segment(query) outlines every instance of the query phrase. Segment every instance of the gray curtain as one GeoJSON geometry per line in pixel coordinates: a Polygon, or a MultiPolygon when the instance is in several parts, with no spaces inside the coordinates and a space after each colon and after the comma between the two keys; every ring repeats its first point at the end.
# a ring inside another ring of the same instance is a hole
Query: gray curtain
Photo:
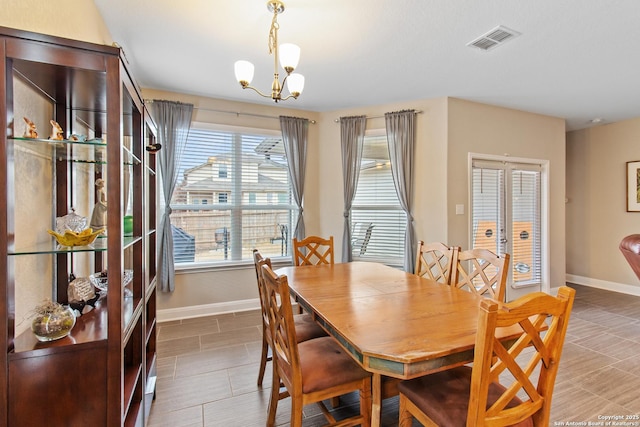
{"type": "Polygon", "coordinates": [[[150,107],[158,128],[158,141],[163,147],[157,153],[162,181],[162,186],[164,197],[164,206],[159,222],[159,256],[157,272],[157,279],[161,292],[173,292],[175,287],[175,271],[173,249],[173,242],[170,215],[171,211],[170,204],[177,180],[177,167],[179,163],[184,149],[192,118],[193,105],[170,101],[154,100],[150,107]]]}
{"type": "Polygon", "coordinates": [[[415,267],[415,261],[416,240],[413,217],[412,218],[414,162],[415,128],[415,110],[405,110],[397,112],[385,113],[385,120],[392,176],[400,204],[406,215],[407,223],[404,239],[404,269],[408,272],[413,272],[415,267]]]}
{"type": "Polygon", "coordinates": [[[302,240],[305,236],[305,228],[303,216],[303,209],[302,205],[304,192],[304,188],[309,119],[303,118],[280,116],[280,122],[283,139],[283,143],[287,160],[289,175],[292,186],[294,200],[298,208],[298,216],[294,230],[291,236],[302,240]]]}
{"type": "Polygon", "coordinates": [[[344,225],[342,247],[342,262],[349,262],[353,261],[352,254],[350,219],[351,206],[356,192],[362,158],[364,138],[366,123],[366,116],[356,116],[352,117],[340,117],[342,158],[344,205],[344,225]]]}

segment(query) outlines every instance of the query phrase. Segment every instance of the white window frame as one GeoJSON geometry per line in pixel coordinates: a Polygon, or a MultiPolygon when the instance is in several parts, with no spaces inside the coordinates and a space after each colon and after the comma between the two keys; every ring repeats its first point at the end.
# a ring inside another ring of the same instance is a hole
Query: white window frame
{"type": "MultiPolygon", "coordinates": [[[[253,264],[253,260],[246,258],[235,260],[215,261],[184,263],[176,263],[175,267],[176,271],[187,272],[209,271],[216,270],[231,270],[248,266],[253,264]]],[[[250,133],[262,134],[267,137],[282,138],[282,133],[278,130],[259,128],[247,126],[235,126],[225,125],[203,122],[191,122],[191,128],[195,129],[215,132],[250,133]]],[[[297,214],[298,207],[293,204],[284,205],[280,205],[276,202],[270,202],[266,204],[252,204],[248,203],[244,205],[243,210],[262,210],[287,209],[291,211],[291,217],[294,218],[297,214]]],[[[198,205],[197,210],[228,210],[233,211],[237,209],[237,204],[232,201],[233,197],[229,197],[226,204],[220,204],[198,205]]],[[[283,256],[265,255],[270,257],[275,264],[291,261],[291,250],[283,256]]],[[[171,205],[172,211],[183,209],[189,209],[189,205],[171,205]]],[[[241,221],[241,215],[232,215],[232,222],[241,221]]],[[[182,178],[178,176],[178,181],[182,178]]]]}
{"type": "MultiPolygon", "coordinates": [[[[506,156],[477,153],[470,152],[468,155],[468,196],[467,205],[469,206],[468,235],[469,243],[473,242],[473,217],[472,206],[473,166],[473,161],[487,161],[516,163],[538,165],[541,167],[541,201],[540,213],[541,237],[541,277],[540,290],[547,293],[550,292],[550,234],[549,223],[550,211],[549,166],[549,160],[506,156]]],[[[509,298],[509,294],[527,286],[513,286],[511,276],[513,267],[510,263],[508,282],[507,298],[509,298]]]]}
{"type": "MultiPolygon", "coordinates": [[[[353,260],[369,261],[374,262],[380,262],[391,266],[402,267],[404,262],[404,253],[399,254],[398,257],[378,256],[366,253],[361,257],[357,247],[352,247],[352,256],[353,260]]],[[[370,205],[352,206],[351,211],[351,222],[350,226],[352,231],[352,240],[358,236],[353,235],[356,221],[353,218],[353,211],[364,211],[368,210],[385,211],[397,211],[401,217],[406,218],[406,215],[398,200],[398,206],[384,206],[370,205]]],[[[382,128],[383,129],[373,129],[365,131],[365,138],[380,137],[387,137],[386,129],[382,128]]],[[[402,249],[404,248],[404,234],[399,235],[399,244],[402,249]]],[[[371,235],[375,237],[375,223],[371,235]]],[[[358,185],[360,185],[360,181],[359,179],[358,185]]]]}

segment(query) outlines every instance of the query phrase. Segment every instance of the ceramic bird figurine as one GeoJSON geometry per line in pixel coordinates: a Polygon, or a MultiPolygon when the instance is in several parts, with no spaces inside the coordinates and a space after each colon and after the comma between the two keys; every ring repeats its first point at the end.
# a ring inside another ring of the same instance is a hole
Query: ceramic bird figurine
{"type": "Polygon", "coordinates": [[[56,121],[52,120],[50,120],[50,124],[52,125],[52,129],[51,134],[49,138],[51,140],[64,140],[63,131],[61,127],[56,121]]]}
{"type": "Polygon", "coordinates": [[[28,118],[27,117],[23,117],[23,121],[24,120],[26,124],[25,131],[23,136],[26,138],[36,138],[39,136],[38,135],[35,124],[28,118]]]}

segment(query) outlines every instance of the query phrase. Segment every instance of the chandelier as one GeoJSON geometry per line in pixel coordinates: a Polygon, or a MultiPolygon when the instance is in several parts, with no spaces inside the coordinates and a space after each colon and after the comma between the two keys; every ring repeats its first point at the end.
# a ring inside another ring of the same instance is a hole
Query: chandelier
{"type": "Polygon", "coordinates": [[[297,99],[304,87],[304,76],[293,72],[298,63],[300,55],[300,48],[294,44],[286,43],[278,46],[278,33],[279,25],[277,21],[278,14],[283,13],[285,9],[284,4],[278,0],[271,0],[267,2],[267,9],[274,14],[273,16],[268,39],[269,53],[274,55],[274,77],[270,94],[265,94],[250,85],[252,79],[254,74],[254,66],[251,62],[244,60],[235,61],[235,76],[243,89],[252,89],[261,96],[272,98],[276,103],[291,98],[297,99]],[[284,80],[280,84],[278,69],[278,60],[286,73],[284,80]],[[283,98],[282,93],[285,81],[290,94],[283,98]]]}

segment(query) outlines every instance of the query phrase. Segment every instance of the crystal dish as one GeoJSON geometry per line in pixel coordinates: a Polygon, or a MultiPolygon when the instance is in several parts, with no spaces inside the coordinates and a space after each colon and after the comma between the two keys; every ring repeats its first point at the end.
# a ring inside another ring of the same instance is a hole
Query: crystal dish
{"type": "MultiPolygon", "coordinates": [[[[94,273],[89,276],[89,279],[94,286],[101,291],[106,292],[108,288],[108,278],[107,274],[105,269],[105,271],[94,273]]],[[[125,287],[132,282],[133,274],[133,270],[125,270],[123,274],[122,281],[122,286],[125,287]]]]}

